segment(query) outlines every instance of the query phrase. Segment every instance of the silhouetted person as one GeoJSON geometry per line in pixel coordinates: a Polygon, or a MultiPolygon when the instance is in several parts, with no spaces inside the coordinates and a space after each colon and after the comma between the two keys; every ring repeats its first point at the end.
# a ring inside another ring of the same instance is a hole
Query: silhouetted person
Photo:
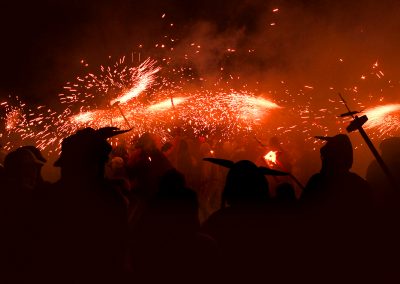
{"type": "Polygon", "coordinates": [[[320,150],[322,165],[320,172],[312,176],[309,180],[302,194],[302,199],[306,202],[310,202],[314,205],[319,206],[327,212],[329,211],[333,214],[346,214],[351,212],[357,206],[367,205],[371,194],[369,184],[362,178],[358,175],[350,171],[353,163],[353,150],[351,142],[347,135],[339,134],[333,137],[325,137],[320,139],[328,141],[320,150]]]}
{"type": "MultiPolygon", "coordinates": [[[[400,189],[393,188],[383,171],[374,159],[368,167],[366,178],[371,185],[374,191],[374,203],[377,207],[376,213],[379,217],[373,236],[374,236],[375,243],[379,244],[379,251],[382,253],[376,257],[382,260],[379,262],[382,274],[386,275],[386,279],[395,281],[399,281],[397,262],[390,261],[397,257],[400,253],[399,239],[400,235],[397,224],[400,217],[400,189]]],[[[399,186],[400,182],[400,137],[390,137],[382,141],[380,145],[381,154],[382,158],[388,167],[392,175],[399,186]]]]}
{"type": "Polygon", "coordinates": [[[127,165],[127,173],[130,180],[131,188],[129,199],[130,200],[129,215],[129,220],[133,227],[135,223],[140,217],[150,200],[152,200],[157,193],[159,180],[166,171],[173,167],[163,153],[158,149],[154,140],[150,133],[144,133],[138,140],[135,146],[135,150],[131,154],[131,156],[127,165]]]}
{"type": "Polygon", "coordinates": [[[350,171],[353,163],[353,149],[348,135],[340,134],[332,137],[317,137],[328,142],[320,150],[322,165],[320,172],[312,176],[308,182],[301,197],[304,207],[304,233],[302,237],[303,244],[309,248],[306,252],[312,260],[309,265],[314,266],[314,273],[310,275],[309,281],[324,282],[330,279],[327,277],[333,273],[332,282],[348,276],[348,279],[366,279],[365,275],[372,271],[371,265],[373,258],[369,258],[373,254],[370,236],[373,231],[374,223],[372,219],[371,192],[368,183],[358,175],[350,171]]]}
{"type": "MultiPolygon", "coordinates": [[[[378,196],[377,197],[383,206],[386,203],[390,203],[395,191],[392,187],[382,169],[379,165],[375,159],[370,164],[367,170],[366,178],[376,192],[378,196]]],[[[390,137],[382,141],[380,145],[381,154],[382,158],[385,162],[394,178],[396,179],[398,185],[400,185],[400,137],[390,137]]]]}
{"type": "Polygon", "coordinates": [[[30,146],[22,146],[21,149],[24,149],[28,150],[34,155],[37,160],[41,162],[38,166],[38,174],[37,178],[38,178],[36,183],[37,187],[41,190],[48,190],[48,188],[50,185],[50,183],[46,182],[43,178],[41,172],[44,165],[47,161],[44,157],[41,152],[37,147],[29,145],[30,146]]]}
{"type": "Polygon", "coordinates": [[[149,204],[138,223],[133,232],[133,243],[132,254],[134,274],[139,275],[139,283],[155,283],[161,281],[168,283],[193,283],[193,276],[200,273],[206,273],[206,271],[201,271],[197,260],[199,256],[196,245],[199,228],[198,211],[198,206],[196,194],[185,186],[185,179],[183,175],[174,169],[170,169],[163,175],[159,184],[159,191],[155,197],[149,204]]]}
{"type": "Polygon", "coordinates": [[[196,172],[195,169],[196,164],[196,160],[190,148],[189,143],[185,139],[181,139],[178,146],[177,155],[177,163],[176,167],[179,171],[183,173],[186,178],[187,182],[190,186],[193,186],[194,184],[196,172]]]}
{"type": "Polygon", "coordinates": [[[292,258],[287,257],[287,251],[294,247],[292,233],[289,234],[286,228],[283,234],[282,228],[288,225],[287,221],[282,218],[275,216],[275,210],[271,205],[268,189],[268,182],[264,175],[283,175],[283,173],[263,167],[258,167],[252,162],[245,160],[234,163],[217,159],[216,163],[230,168],[226,180],[223,196],[223,208],[213,214],[203,225],[203,230],[215,239],[222,253],[221,272],[221,281],[243,281],[251,283],[255,281],[276,281],[276,276],[281,277],[282,268],[286,271],[286,267],[293,267],[289,264],[297,255],[293,252],[292,258]]]}
{"type": "Polygon", "coordinates": [[[2,283],[23,283],[28,281],[33,258],[32,250],[33,246],[33,221],[32,217],[34,206],[34,193],[37,183],[39,172],[38,170],[42,164],[29,150],[20,148],[11,152],[5,157],[4,178],[1,185],[0,214],[1,234],[1,266],[2,270],[0,280],[3,279],[2,283]]]}
{"type": "Polygon", "coordinates": [[[85,128],[64,139],[62,143],[61,154],[55,165],[61,168],[61,179],[53,186],[56,193],[56,200],[53,209],[58,213],[53,221],[55,226],[55,238],[53,257],[50,271],[55,278],[53,283],[118,283],[123,275],[123,264],[125,257],[127,225],[127,216],[126,207],[122,197],[110,184],[104,177],[105,165],[111,151],[111,146],[106,139],[122,132],[114,128],[103,128],[96,130],[89,128],[85,128]]]}

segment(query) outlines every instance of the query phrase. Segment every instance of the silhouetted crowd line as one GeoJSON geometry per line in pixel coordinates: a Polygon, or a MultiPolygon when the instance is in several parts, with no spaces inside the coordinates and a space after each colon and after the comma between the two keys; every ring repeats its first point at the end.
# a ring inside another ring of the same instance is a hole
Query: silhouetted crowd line
{"type": "MultiPolygon", "coordinates": [[[[47,161],[36,147],[30,146],[21,147],[7,154],[0,169],[1,283],[287,283],[295,281],[299,283],[399,283],[399,219],[399,191],[388,183],[383,172],[375,161],[369,166],[366,180],[350,171],[353,163],[353,148],[347,135],[341,134],[323,139],[327,141],[321,149],[321,170],[310,177],[300,196],[296,197],[295,186],[285,171],[259,166],[243,158],[245,153],[228,154],[228,146],[215,154],[206,141],[199,141],[196,148],[190,138],[177,136],[173,142],[159,147],[150,134],[144,134],[131,146],[122,145],[112,148],[107,140],[124,131],[109,127],[97,130],[85,128],[63,140],[60,156],[54,165],[61,169],[61,178],[54,184],[42,180],[41,169],[47,161]]],[[[394,137],[383,141],[380,146],[382,156],[399,183],[400,179],[400,138],[394,137]]],[[[290,164],[284,167],[290,172],[290,164]]]]}

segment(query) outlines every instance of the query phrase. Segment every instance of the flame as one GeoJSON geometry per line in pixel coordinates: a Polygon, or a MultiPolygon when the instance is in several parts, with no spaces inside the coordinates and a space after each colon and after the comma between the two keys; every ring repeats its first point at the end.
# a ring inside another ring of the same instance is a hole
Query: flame
{"type": "Polygon", "coordinates": [[[271,151],[273,150],[269,151],[264,157],[265,162],[266,161],[269,166],[273,165],[277,165],[277,155],[278,151],[271,151]]]}

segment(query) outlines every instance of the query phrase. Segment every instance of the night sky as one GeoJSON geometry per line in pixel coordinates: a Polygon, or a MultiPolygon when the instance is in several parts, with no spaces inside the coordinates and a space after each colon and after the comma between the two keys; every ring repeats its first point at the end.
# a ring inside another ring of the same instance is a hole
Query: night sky
{"type": "Polygon", "coordinates": [[[158,1],[154,0],[138,1],[119,0],[107,1],[71,0],[49,1],[39,0],[35,1],[9,1],[1,4],[1,48],[2,62],[0,78],[0,96],[17,95],[30,103],[50,102],[56,99],[65,82],[73,79],[80,70],[80,60],[84,59],[94,65],[101,65],[109,55],[117,57],[132,53],[140,43],[149,47],[166,33],[167,23],[173,22],[175,26],[174,34],[183,41],[197,37],[210,46],[203,62],[199,63],[201,72],[212,74],[212,65],[218,65],[220,59],[209,55],[216,53],[216,49],[228,39],[234,39],[234,44],[238,51],[253,48],[257,51],[252,58],[237,57],[231,62],[232,70],[240,70],[247,74],[269,74],[272,81],[275,74],[287,74],[294,81],[310,83],[323,82],[341,84],[345,78],[337,78],[337,73],[344,73],[335,67],[327,68],[334,58],[342,57],[351,62],[351,68],[369,65],[378,58],[386,64],[386,71],[397,74],[400,21],[400,9],[397,1],[277,1],[264,1],[236,0],[224,1],[194,0],[188,1],[172,0],[158,1]],[[276,6],[280,9],[278,16],[270,11],[276,6]],[[277,26],[267,31],[270,22],[276,22],[277,26]],[[212,31],[202,32],[206,23],[212,31]],[[322,78],[317,78],[321,73],[327,75],[322,78]],[[166,20],[160,18],[166,12],[166,20]]]}

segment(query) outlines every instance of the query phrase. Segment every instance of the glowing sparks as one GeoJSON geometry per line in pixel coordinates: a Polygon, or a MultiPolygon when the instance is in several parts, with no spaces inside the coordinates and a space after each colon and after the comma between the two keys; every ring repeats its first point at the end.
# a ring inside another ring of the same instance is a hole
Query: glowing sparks
{"type": "Polygon", "coordinates": [[[93,120],[94,118],[94,112],[89,112],[89,111],[87,112],[82,112],[78,114],[71,117],[71,121],[78,124],[85,124],[93,120]]]}
{"type": "Polygon", "coordinates": [[[143,62],[137,69],[137,72],[133,75],[137,77],[131,80],[135,81],[134,86],[127,91],[123,94],[115,99],[111,100],[111,106],[117,102],[122,103],[126,103],[132,99],[136,97],[148,88],[154,81],[156,77],[155,74],[162,69],[155,66],[157,62],[149,58],[143,62]]]}
{"type": "Polygon", "coordinates": [[[6,120],[5,127],[7,131],[16,130],[14,129],[23,124],[25,119],[23,114],[21,110],[19,109],[13,109],[6,114],[6,120]]]}
{"type": "Polygon", "coordinates": [[[365,112],[368,118],[369,119],[365,125],[366,128],[369,129],[375,128],[379,131],[381,135],[388,134],[400,130],[400,104],[389,104],[387,105],[383,105],[368,109],[365,112]]]}
{"type": "Polygon", "coordinates": [[[148,107],[148,110],[151,111],[162,111],[170,109],[180,104],[185,101],[185,98],[181,97],[176,97],[178,98],[173,98],[167,99],[158,103],[152,105],[148,107]]]}

